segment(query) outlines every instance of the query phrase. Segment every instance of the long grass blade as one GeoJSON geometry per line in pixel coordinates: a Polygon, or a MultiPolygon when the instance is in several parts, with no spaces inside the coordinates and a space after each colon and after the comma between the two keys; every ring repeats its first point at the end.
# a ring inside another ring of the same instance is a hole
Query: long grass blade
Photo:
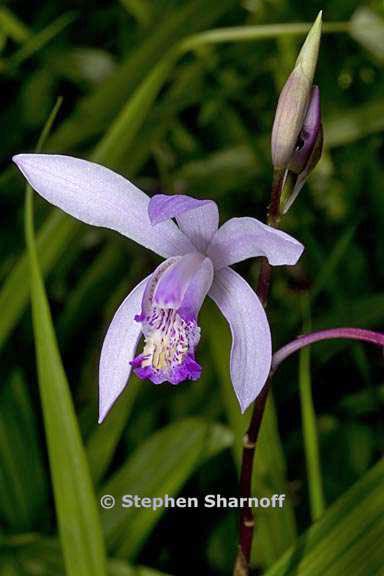
{"type": "Polygon", "coordinates": [[[40,447],[36,420],[30,395],[25,381],[21,372],[15,372],[7,383],[3,384],[0,397],[0,518],[15,530],[32,530],[39,518],[41,508],[47,501],[47,476],[44,468],[42,452],[40,447]]]}
{"type": "MultiPolygon", "coordinates": [[[[308,31],[312,24],[298,23],[293,24],[277,24],[234,27],[211,30],[197,34],[186,39],[182,46],[184,50],[193,50],[204,45],[232,42],[239,42],[256,41],[291,36],[304,36],[308,31]]],[[[322,33],[344,33],[349,31],[350,27],[349,22],[337,22],[333,23],[324,23],[322,29],[322,33]]]]}
{"type": "MultiPolygon", "coordinates": [[[[300,400],[302,423],[306,462],[310,508],[312,521],[317,520],[323,513],[325,509],[325,504],[318,443],[318,434],[316,424],[316,416],[313,404],[311,375],[310,366],[310,346],[301,350],[299,360],[299,382],[300,400]]],[[[308,301],[303,302],[304,324],[304,332],[310,331],[309,306],[308,301]]]]}
{"type": "Polygon", "coordinates": [[[26,26],[8,7],[2,6],[0,9],[0,30],[2,30],[6,36],[12,39],[16,42],[21,43],[25,42],[30,36],[30,32],[26,26]]]}
{"type": "MultiPolygon", "coordinates": [[[[32,309],[38,376],[50,464],[57,516],[67,574],[75,576],[106,576],[104,547],[99,518],[91,479],[68,385],[57,344],[51,315],[41,275],[34,234],[33,221],[33,191],[28,185],[26,195],[26,210],[25,217],[26,239],[30,265],[32,309]]],[[[55,117],[60,103],[59,102],[47,123],[38,146],[39,150],[55,117]]]]}
{"type": "Polygon", "coordinates": [[[318,576],[322,575],[333,576],[356,576],[377,575],[381,574],[384,563],[384,553],[382,545],[382,538],[384,531],[384,510],[382,494],[382,489],[384,478],[384,460],[381,460],[377,465],[363,476],[358,482],[327,510],[325,514],[306,532],[302,535],[297,544],[289,551],[267,572],[265,576],[318,576]]]}
{"type": "Polygon", "coordinates": [[[23,44],[21,48],[12,55],[6,62],[8,68],[11,70],[15,69],[41,49],[59,34],[76,18],[73,12],[62,15],[52,22],[45,28],[39,32],[33,35],[23,44]]]}

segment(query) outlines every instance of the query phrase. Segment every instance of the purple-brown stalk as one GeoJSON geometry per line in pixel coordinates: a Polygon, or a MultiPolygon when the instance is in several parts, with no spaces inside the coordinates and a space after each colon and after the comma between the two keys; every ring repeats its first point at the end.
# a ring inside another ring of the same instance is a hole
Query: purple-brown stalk
{"type": "MultiPolygon", "coordinates": [[[[272,376],[280,364],[295,351],[319,341],[330,339],[350,339],[364,341],[384,347],[384,335],[367,330],[355,328],[336,328],[316,332],[301,336],[283,347],[273,355],[271,370],[269,378],[262,391],[254,402],[251,420],[243,441],[243,448],[240,481],[240,494],[242,498],[251,498],[252,476],[256,446],[272,376]]],[[[239,549],[234,569],[234,576],[248,576],[249,570],[253,535],[255,523],[252,508],[248,505],[241,509],[240,524],[239,549]]],[[[284,182],[284,173],[275,174],[272,189],[271,202],[268,213],[268,225],[277,226],[279,219],[280,196],[284,182]]],[[[271,267],[266,259],[263,259],[260,272],[257,293],[264,307],[267,305],[271,279],[271,267]]]]}
{"type": "Polygon", "coordinates": [[[384,348],[384,334],[364,329],[346,327],[348,328],[336,328],[323,330],[300,336],[280,349],[273,355],[271,371],[271,375],[274,374],[280,364],[293,353],[304,347],[323,340],[336,339],[349,339],[368,342],[384,348]]]}
{"type": "MultiPolygon", "coordinates": [[[[244,437],[240,478],[240,492],[241,498],[251,498],[253,465],[257,440],[265,407],[270,385],[270,377],[254,403],[251,420],[247,431],[244,437]]],[[[254,527],[254,515],[251,507],[247,505],[241,509],[240,522],[239,549],[234,570],[234,576],[247,576],[249,572],[249,567],[254,527]]],[[[277,226],[280,214],[280,199],[285,177],[285,170],[274,173],[271,195],[271,201],[268,210],[267,219],[268,225],[277,226]]],[[[267,259],[263,257],[261,266],[257,290],[257,294],[265,308],[267,305],[270,287],[272,269],[267,259]]]]}

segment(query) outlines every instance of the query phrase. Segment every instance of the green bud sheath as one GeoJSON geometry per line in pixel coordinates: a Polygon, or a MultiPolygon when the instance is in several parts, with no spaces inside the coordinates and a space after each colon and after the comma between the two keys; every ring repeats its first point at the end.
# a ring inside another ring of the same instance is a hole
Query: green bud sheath
{"type": "Polygon", "coordinates": [[[318,58],[321,34],[322,18],[322,12],[320,12],[311,28],[296,60],[295,69],[300,69],[302,74],[307,78],[312,87],[316,67],[318,58]]]}
{"type": "Polygon", "coordinates": [[[272,131],[271,147],[272,153],[272,164],[276,170],[282,170],[286,168],[295,150],[298,137],[302,128],[309,102],[318,55],[321,33],[322,13],[320,12],[308,34],[299,54],[294,68],[282,90],[279,99],[272,131]]]}

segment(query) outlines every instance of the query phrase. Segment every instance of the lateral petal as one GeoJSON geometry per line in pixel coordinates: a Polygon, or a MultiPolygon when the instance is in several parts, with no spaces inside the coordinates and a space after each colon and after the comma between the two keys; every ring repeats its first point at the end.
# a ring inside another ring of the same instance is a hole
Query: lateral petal
{"type": "Polygon", "coordinates": [[[224,223],[215,234],[206,254],[212,260],[216,270],[252,257],[265,256],[272,266],[296,264],[304,249],[302,244],[286,233],[265,224],[251,217],[243,217],[239,218],[233,218],[224,223]]]}
{"type": "Polygon", "coordinates": [[[119,307],[112,320],[104,340],[100,357],[99,372],[99,424],[103,421],[112,406],[127,384],[132,368],[130,363],[133,359],[141,333],[141,325],[133,319],[139,314],[145,288],[149,278],[148,276],[134,288],[119,307]]]}
{"type": "Polygon", "coordinates": [[[229,324],[232,335],[232,343],[230,363],[231,378],[234,390],[239,402],[242,413],[257,398],[267,380],[271,365],[272,353],[271,335],[268,321],[263,306],[255,293],[246,281],[238,274],[230,268],[224,268],[217,272],[209,294],[219,308],[229,324]]]}

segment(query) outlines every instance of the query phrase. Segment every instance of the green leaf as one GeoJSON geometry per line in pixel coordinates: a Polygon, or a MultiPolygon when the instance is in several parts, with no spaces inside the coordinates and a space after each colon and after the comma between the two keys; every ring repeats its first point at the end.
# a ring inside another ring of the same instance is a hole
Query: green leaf
{"type": "Polygon", "coordinates": [[[44,29],[30,36],[28,40],[23,44],[21,48],[10,57],[6,62],[6,67],[11,70],[15,69],[41,49],[59,34],[74,20],[74,14],[71,12],[62,15],[52,22],[44,29]]]}
{"type": "Polygon", "coordinates": [[[120,0],[120,2],[124,7],[130,15],[131,14],[137,21],[137,22],[143,26],[148,26],[153,17],[154,8],[151,4],[150,0],[120,0]]]}
{"type": "Polygon", "coordinates": [[[323,259],[323,263],[316,276],[313,286],[310,291],[309,298],[312,303],[316,298],[329,283],[336,272],[355,234],[357,224],[354,224],[346,229],[335,244],[332,250],[329,254],[328,257],[323,259]]]}
{"type": "Polygon", "coordinates": [[[384,385],[380,385],[372,389],[364,390],[349,395],[341,399],[340,403],[340,407],[353,415],[364,416],[368,415],[373,412],[379,412],[382,404],[384,404],[384,385]]]}
{"type": "Polygon", "coordinates": [[[47,483],[39,441],[36,421],[27,386],[20,372],[15,372],[9,381],[2,387],[0,399],[0,516],[7,521],[8,525],[14,529],[23,530],[28,530],[33,528],[41,512],[41,506],[47,502],[47,483]]]}
{"type": "MultiPolygon", "coordinates": [[[[311,372],[310,363],[310,347],[306,347],[300,351],[299,360],[299,385],[302,425],[306,459],[306,463],[310,503],[311,517],[313,522],[323,514],[325,507],[319,452],[318,437],[316,422],[316,416],[313,404],[311,372]]],[[[303,333],[310,332],[310,312],[308,299],[303,302],[303,312],[304,320],[303,333]]]]}
{"type": "Polygon", "coordinates": [[[148,75],[123,108],[93,153],[92,159],[97,162],[101,162],[103,159],[108,158],[108,165],[112,168],[118,166],[125,155],[127,149],[133,142],[140,128],[143,124],[155,99],[166,80],[178,57],[177,53],[173,49],[160,60],[160,61],[148,75]]]}
{"type": "MultiPolygon", "coordinates": [[[[317,319],[313,321],[314,329],[319,330],[338,325],[349,325],[359,327],[380,327],[384,318],[384,293],[372,293],[367,296],[363,296],[358,298],[345,300],[333,310],[331,309],[327,314],[323,314],[317,319]]],[[[348,344],[344,342],[334,342],[335,347],[343,347],[348,344]]]]}
{"type": "Polygon", "coordinates": [[[58,320],[57,327],[57,332],[61,343],[61,347],[69,342],[75,332],[82,330],[98,309],[99,305],[99,299],[103,300],[109,296],[111,291],[121,277],[122,272],[126,270],[126,254],[115,239],[111,239],[101,250],[92,262],[84,271],[80,277],[78,283],[72,286],[70,291],[67,296],[64,309],[58,320]]]}
{"type": "MultiPolygon", "coordinates": [[[[7,550],[17,558],[18,574],[36,576],[63,576],[66,574],[62,557],[58,541],[54,539],[49,539],[36,534],[20,534],[7,541],[8,546],[7,550]]],[[[108,570],[107,569],[108,576],[167,576],[165,573],[142,566],[133,567],[123,560],[109,558],[107,562],[108,570]]],[[[3,570],[3,561],[0,566],[3,570]]]]}
{"type": "Polygon", "coordinates": [[[25,576],[24,572],[22,572],[16,560],[9,560],[6,558],[2,560],[1,565],[1,572],[2,576],[25,576]]]}
{"type": "Polygon", "coordinates": [[[94,482],[98,483],[103,476],[111,461],[117,445],[133,407],[137,395],[140,389],[141,381],[131,376],[128,389],[122,395],[119,400],[113,407],[107,419],[106,418],[100,426],[99,424],[91,435],[87,444],[87,453],[89,464],[94,482]]]}
{"type": "MultiPolygon", "coordinates": [[[[25,217],[26,239],[30,264],[32,311],[39,385],[41,398],[58,523],[67,573],[75,576],[105,576],[105,555],[100,523],[92,483],[68,384],[58,348],[50,310],[43,283],[39,264],[33,226],[33,203],[32,190],[28,185],[26,195],[26,212],[25,217]]],[[[57,107],[47,125],[52,122],[57,110],[57,107]]]]}
{"type": "Polygon", "coordinates": [[[0,28],[5,34],[7,36],[16,42],[21,43],[25,42],[30,36],[30,32],[23,22],[14,15],[8,8],[4,6],[0,8],[0,28]]]}
{"type": "Polygon", "coordinates": [[[120,506],[121,497],[126,493],[143,497],[164,497],[164,495],[175,496],[202,461],[207,460],[218,452],[231,445],[233,439],[231,432],[222,426],[211,424],[201,419],[187,418],[170,425],[157,432],[137,449],[129,459],[103,488],[100,495],[109,494],[115,497],[116,505],[112,510],[103,510],[103,523],[108,545],[120,556],[131,558],[136,555],[156,523],[164,512],[164,507],[154,510],[147,508],[124,508],[120,506]]]}
{"type": "Polygon", "coordinates": [[[260,430],[254,465],[252,493],[257,496],[271,496],[275,494],[288,493],[284,506],[277,515],[273,509],[258,509],[255,532],[253,544],[253,557],[263,559],[263,564],[266,568],[271,565],[296,541],[297,535],[296,521],[293,502],[290,497],[288,483],[285,457],[279,433],[277,417],[273,396],[270,391],[260,430]]]}
{"type": "Polygon", "coordinates": [[[73,150],[74,146],[85,142],[106,129],[141,83],[151,72],[166,53],[188,34],[194,33],[211,25],[220,17],[237,4],[237,0],[212,0],[208,3],[204,0],[190,0],[179,5],[177,10],[164,11],[160,9],[151,29],[146,32],[144,40],[141,44],[129,53],[127,58],[103,84],[95,92],[81,100],[74,113],[59,129],[48,144],[57,151],[68,149],[73,150]],[[163,25],[157,25],[160,18],[163,25]]]}
{"type": "Polygon", "coordinates": [[[299,540],[297,544],[289,551],[267,572],[266,576],[342,576],[362,576],[380,574],[384,563],[384,550],[382,544],[382,539],[384,531],[384,514],[382,493],[384,477],[384,460],[383,459],[337,501],[327,511],[299,540]]]}
{"type": "MultiPolygon", "coordinates": [[[[192,50],[204,45],[232,42],[241,42],[256,41],[291,36],[305,36],[313,24],[298,23],[296,24],[278,24],[232,27],[206,31],[187,38],[183,44],[183,50],[192,50]]],[[[332,33],[347,32],[349,29],[349,22],[337,22],[333,23],[324,23],[322,29],[322,33],[332,33]]]]}
{"type": "MultiPolygon", "coordinates": [[[[0,316],[0,348],[1,348],[23,311],[28,301],[30,288],[29,284],[28,269],[28,259],[27,255],[23,255],[18,261],[6,279],[2,287],[0,294],[0,308],[2,312],[0,316]]],[[[73,219],[68,218],[58,211],[54,210],[43,226],[37,240],[37,249],[40,255],[40,264],[43,274],[46,275],[66,250],[79,231],[81,225],[73,219]]]]}
{"type": "Polygon", "coordinates": [[[111,559],[108,563],[108,575],[111,576],[170,576],[162,572],[155,570],[142,566],[132,567],[127,564],[121,560],[111,559]]]}

